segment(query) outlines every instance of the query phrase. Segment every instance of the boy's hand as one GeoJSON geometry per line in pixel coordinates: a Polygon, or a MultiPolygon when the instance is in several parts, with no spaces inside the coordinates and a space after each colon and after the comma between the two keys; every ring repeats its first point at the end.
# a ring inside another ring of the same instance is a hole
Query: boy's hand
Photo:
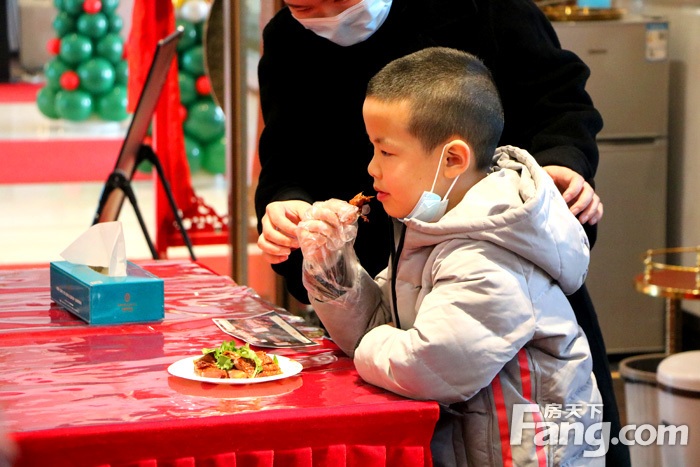
{"type": "Polygon", "coordinates": [[[296,234],[306,262],[315,270],[326,270],[337,262],[340,252],[346,244],[353,242],[357,233],[357,220],[359,216],[359,209],[344,201],[332,199],[327,201],[314,203],[304,214],[303,220],[298,224],[296,234]]]}

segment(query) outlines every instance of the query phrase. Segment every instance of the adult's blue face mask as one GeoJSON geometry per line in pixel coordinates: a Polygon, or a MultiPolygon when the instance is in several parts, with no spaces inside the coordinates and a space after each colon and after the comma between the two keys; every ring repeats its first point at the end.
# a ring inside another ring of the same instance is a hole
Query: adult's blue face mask
{"type": "Polygon", "coordinates": [[[391,8],[392,0],[362,0],[361,2],[347,9],[338,15],[333,17],[311,18],[296,18],[303,26],[316,34],[342,46],[349,46],[362,42],[368,38],[381,27],[391,8]]]}
{"type": "Polygon", "coordinates": [[[424,222],[434,222],[438,220],[445,214],[448,203],[448,196],[455,184],[459,176],[454,179],[443,199],[434,191],[440,170],[442,160],[448,145],[446,144],[443,148],[432,186],[430,191],[424,191],[414,208],[403,220],[412,218],[420,220],[424,222]]]}

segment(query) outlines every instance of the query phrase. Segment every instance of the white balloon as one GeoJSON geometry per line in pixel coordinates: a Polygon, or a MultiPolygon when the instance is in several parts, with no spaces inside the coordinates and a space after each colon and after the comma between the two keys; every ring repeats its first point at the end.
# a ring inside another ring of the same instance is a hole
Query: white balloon
{"type": "Polygon", "coordinates": [[[210,4],[203,0],[189,0],[182,5],[179,11],[180,18],[192,23],[198,23],[203,21],[209,16],[210,4]]]}

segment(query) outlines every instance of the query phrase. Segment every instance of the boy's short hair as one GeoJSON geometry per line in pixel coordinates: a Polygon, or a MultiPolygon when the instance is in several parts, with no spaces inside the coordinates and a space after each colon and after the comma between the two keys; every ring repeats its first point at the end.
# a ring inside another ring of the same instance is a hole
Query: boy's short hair
{"type": "Polygon", "coordinates": [[[489,70],[478,58],[468,53],[445,47],[430,47],[394,60],[383,68],[369,81],[366,96],[383,101],[409,101],[412,114],[409,121],[409,132],[420,140],[425,150],[430,151],[450,137],[457,135],[469,144],[475,153],[477,168],[483,170],[490,165],[503,129],[503,109],[499,95],[489,70]]]}

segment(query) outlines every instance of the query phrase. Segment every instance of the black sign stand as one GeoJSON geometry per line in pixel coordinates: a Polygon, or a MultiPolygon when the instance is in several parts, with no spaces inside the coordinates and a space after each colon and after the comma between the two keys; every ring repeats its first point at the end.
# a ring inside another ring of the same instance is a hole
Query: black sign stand
{"type": "MultiPolygon", "coordinates": [[[[154,259],[159,259],[158,253],[149,234],[145,223],[137,202],[136,197],[131,185],[131,179],[127,176],[123,170],[117,169],[109,175],[104,187],[93,222],[93,225],[99,222],[111,193],[116,189],[121,190],[131,203],[152,255],[154,259]]],[[[172,191],[166,178],[161,164],[157,156],[149,145],[141,145],[136,155],[135,167],[138,167],[141,162],[146,161],[150,162],[157,172],[159,179],[162,184],[168,200],[171,209],[179,230],[188,249],[192,260],[196,260],[191,241],[184,226],[181,214],[176,204],[172,191]]]]}
{"type": "Polygon", "coordinates": [[[158,253],[148,232],[131,185],[132,178],[140,162],[149,161],[155,169],[165,191],[176,222],[193,261],[196,260],[190,239],[184,226],[181,214],[178,208],[161,164],[157,156],[149,145],[143,144],[155,108],[168,74],[170,66],[176,54],[176,46],[184,30],[181,26],[175,31],[158,42],[148,74],[116,163],[115,168],[106,181],[92,225],[102,222],[114,221],[118,218],[124,199],[128,198],[135,212],[151,252],[154,259],[159,259],[158,253]]]}

